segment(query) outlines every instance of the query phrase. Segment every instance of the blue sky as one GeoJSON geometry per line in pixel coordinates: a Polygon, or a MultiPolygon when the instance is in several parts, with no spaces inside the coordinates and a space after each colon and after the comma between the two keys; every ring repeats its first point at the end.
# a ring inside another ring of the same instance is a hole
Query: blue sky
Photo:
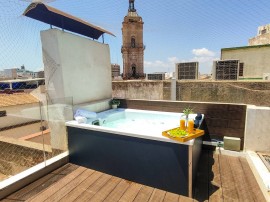
{"type": "MultiPolygon", "coordinates": [[[[256,35],[258,26],[270,23],[270,0],[174,0],[166,1],[156,0],[152,1],[148,0],[135,0],[135,7],[139,15],[143,18],[144,24],[144,43],[146,46],[144,57],[145,63],[145,72],[169,72],[174,71],[174,66],[175,62],[191,61],[200,61],[200,73],[211,73],[212,60],[220,58],[220,48],[243,46],[247,45],[249,39],[256,35]]],[[[1,0],[0,5],[0,24],[1,28],[0,37],[0,70],[5,68],[18,67],[24,64],[27,69],[36,71],[43,68],[39,30],[49,29],[49,25],[21,16],[30,1],[16,0],[11,0],[7,1],[1,0]]],[[[120,64],[122,68],[122,59],[121,50],[122,40],[121,29],[123,18],[127,14],[128,6],[128,0],[55,0],[48,4],[92,23],[100,26],[114,33],[117,37],[105,36],[105,42],[109,44],[111,49],[111,62],[120,64]]]]}

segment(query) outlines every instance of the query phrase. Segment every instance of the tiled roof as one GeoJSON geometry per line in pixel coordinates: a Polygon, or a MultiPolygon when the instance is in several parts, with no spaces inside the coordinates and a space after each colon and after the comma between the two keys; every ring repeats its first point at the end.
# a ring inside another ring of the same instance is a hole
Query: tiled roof
{"type": "Polygon", "coordinates": [[[21,105],[34,103],[38,103],[40,101],[37,98],[30,94],[26,93],[17,93],[13,94],[0,94],[0,107],[5,107],[10,106],[21,105]]]}

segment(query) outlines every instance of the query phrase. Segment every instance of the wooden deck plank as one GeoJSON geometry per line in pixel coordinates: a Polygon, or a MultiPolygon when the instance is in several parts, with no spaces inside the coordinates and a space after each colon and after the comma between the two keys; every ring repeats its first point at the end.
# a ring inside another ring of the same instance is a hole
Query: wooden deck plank
{"type": "Polygon", "coordinates": [[[72,164],[71,166],[61,172],[62,173],[57,174],[53,174],[55,175],[43,184],[39,186],[32,190],[22,197],[23,200],[27,200],[33,197],[42,192],[48,188],[52,186],[60,180],[65,178],[68,175],[80,167],[72,164]]]}
{"type": "Polygon", "coordinates": [[[149,202],[163,202],[163,200],[165,196],[166,192],[162,190],[158,189],[154,189],[151,196],[149,200],[149,202]]]}
{"type": "MultiPolygon", "coordinates": [[[[54,177],[55,177],[57,181],[59,179],[58,177],[64,178],[62,177],[66,176],[62,174],[63,170],[67,169],[70,170],[71,169],[68,169],[71,165],[69,164],[67,164],[62,167],[61,167],[49,174],[37,180],[14,193],[8,196],[7,198],[13,200],[25,200],[29,198],[30,197],[23,197],[26,195],[31,195],[31,193],[32,190],[32,193],[34,189],[34,193],[32,195],[34,195],[37,193],[35,189],[39,187],[44,187],[44,184],[50,185],[50,183],[45,183],[49,180],[54,177]],[[55,175],[59,175],[60,176],[55,176],[55,175]]],[[[77,168],[76,166],[72,167],[73,168],[77,168]]],[[[52,179],[51,181],[53,181],[52,179]]]]}
{"type": "Polygon", "coordinates": [[[89,201],[107,182],[108,181],[109,181],[111,177],[112,179],[112,176],[105,174],[102,175],[102,176],[89,187],[77,198],[76,197],[75,201],[89,201]]]}
{"type": "Polygon", "coordinates": [[[140,190],[143,186],[143,185],[135,183],[132,183],[120,199],[119,202],[132,202],[135,198],[139,192],[140,190]]]}
{"type": "Polygon", "coordinates": [[[179,200],[179,195],[173,193],[167,192],[166,193],[164,198],[164,202],[178,202],[179,200]]]}
{"type": "Polygon", "coordinates": [[[240,162],[242,166],[244,174],[246,178],[247,184],[248,184],[247,189],[248,190],[252,193],[252,197],[253,201],[267,202],[263,195],[262,191],[261,191],[259,186],[253,173],[246,159],[242,158],[240,158],[240,162]]]}
{"type": "Polygon", "coordinates": [[[93,174],[86,179],[80,184],[70,192],[61,199],[60,202],[73,201],[77,198],[95,182],[103,175],[103,173],[96,171],[93,174]]]}
{"type": "Polygon", "coordinates": [[[199,202],[197,200],[187,197],[180,195],[179,198],[179,202],[199,202]]]}
{"type": "Polygon", "coordinates": [[[21,200],[7,199],[7,198],[0,201],[2,202],[19,202],[23,200],[21,200]]]}
{"type": "Polygon", "coordinates": [[[240,201],[253,201],[252,197],[248,188],[248,184],[246,180],[246,178],[244,174],[240,160],[240,157],[228,157],[227,155],[228,161],[232,171],[232,175],[237,185],[236,186],[236,190],[238,194],[239,200],[240,201]]]}
{"type": "Polygon", "coordinates": [[[58,181],[54,184],[46,189],[42,192],[33,197],[26,201],[37,201],[41,202],[44,201],[50,196],[55,193],[60,189],[73,180],[78,176],[84,171],[87,169],[84,167],[78,167],[76,170],[69,174],[64,178],[58,181]]]}
{"type": "Polygon", "coordinates": [[[88,169],[87,169],[84,171],[72,181],[70,182],[60,189],[54,194],[49,197],[44,201],[48,202],[57,202],[71,191],[87,178],[93,174],[94,170],[88,169]]]}
{"type": "Polygon", "coordinates": [[[220,169],[222,188],[222,192],[224,201],[239,201],[239,197],[237,192],[236,189],[236,183],[232,175],[232,171],[228,161],[229,161],[226,155],[219,155],[220,163],[220,169]]]}
{"type": "Polygon", "coordinates": [[[135,199],[134,198],[134,202],[138,202],[147,201],[149,200],[154,189],[154,188],[147,186],[143,186],[140,190],[135,199]]]}
{"type": "Polygon", "coordinates": [[[265,199],[253,174],[245,158],[227,156],[223,154],[215,154],[211,151],[205,151],[200,159],[198,174],[193,194],[195,199],[177,195],[161,190],[139,184],[115,177],[96,171],[77,166],[73,164],[68,164],[56,170],[34,182],[4,199],[3,202],[18,201],[60,201],[64,202],[69,201],[102,201],[111,202],[118,201],[122,202],[137,201],[149,201],[153,202],[164,201],[172,201],[187,202],[199,200],[200,201],[211,201],[215,202],[222,201],[257,201],[264,202],[265,199]],[[203,189],[206,193],[202,192],[203,189]]]}
{"type": "Polygon", "coordinates": [[[109,202],[118,201],[122,196],[131,184],[132,182],[122,179],[121,181],[115,188],[106,198],[104,201],[105,202],[109,202]]]}
{"type": "Polygon", "coordinates": [[[121,180],[122,179],[114,176],[97,192],[89,201],[94,202],[99,202],[104,200],[120,182],[121,180]]]}

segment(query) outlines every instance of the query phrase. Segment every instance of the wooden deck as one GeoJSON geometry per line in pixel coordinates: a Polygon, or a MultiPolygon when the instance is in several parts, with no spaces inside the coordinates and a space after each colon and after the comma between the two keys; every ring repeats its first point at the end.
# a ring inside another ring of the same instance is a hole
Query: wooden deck
{"type": "Polygon", "coordinates": [[[228,156],[215,154],[211,151],[204,151],[200,160],[198,174],[193,193],[194,199],[189,198],[132,182],[113,176],[72,164],[68,164],[58,169],[18,191],[12,194],[2,201],[4,202],[25,201],[64,201],[102,201],[113,202],[117,201],[124,202],[132,201],[139,202],[149,201],[156,202],[164,202],[209,201],[257,201],[264,202],[265,200],[253,175],[249,167],[245,158],[228,156]]]}

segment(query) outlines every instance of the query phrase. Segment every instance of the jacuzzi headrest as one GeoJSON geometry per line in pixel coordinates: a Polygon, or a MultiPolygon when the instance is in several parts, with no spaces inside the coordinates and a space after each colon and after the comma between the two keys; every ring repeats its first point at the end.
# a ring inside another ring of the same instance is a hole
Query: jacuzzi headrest
{"type": "Polygon", "coordinates": [[[97,113],[95,112],[90,111],[83,109],[77,109],[75,114],[74,117],[75,118],[79,116],[84,117],[88,119],[95,118],[97,117],[97,113]]]}

